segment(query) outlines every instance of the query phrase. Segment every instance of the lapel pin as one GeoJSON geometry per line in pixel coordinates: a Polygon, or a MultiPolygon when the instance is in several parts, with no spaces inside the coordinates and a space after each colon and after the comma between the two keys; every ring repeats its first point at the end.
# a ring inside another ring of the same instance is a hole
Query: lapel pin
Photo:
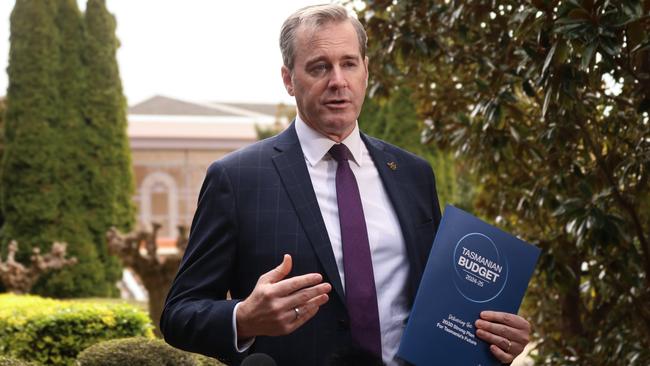
{"type": "Polygon", "coordinates": [[[397,164],[395,162],[391,161],[392,162],[387,162],[387,166],[392,170],[395,171],[397,168],[397,164]]]}

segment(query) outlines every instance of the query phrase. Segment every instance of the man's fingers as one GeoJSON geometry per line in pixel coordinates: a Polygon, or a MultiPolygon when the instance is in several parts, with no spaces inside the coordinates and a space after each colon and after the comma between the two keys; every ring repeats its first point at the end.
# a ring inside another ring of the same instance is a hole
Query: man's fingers
{"type": "Polygon", "coordinates": [[[329,296],[326,294],[322,294],[312,299],[304,305],[294,307],[294,309],[298,309],[297,317],[294,310],[294,321],[296,324],[296,328],[297,328],[305,323],[314,316],[315,316],[321,306],[329,300],[329,296]]]}
{"type": "Polygon", "coordinates": [[[314,310],[318,310],[318,308],[326,303],[329,299],[329,295],[327,294],[323,294],[313,298],[305,304],[302,306],[306,306],[308,308],[313,308],[314,310]]]}
{"type": "Polygon", "coordinates": [[[525,346],[529,342],[530,328],[530,324],[523,318],[517,315],[507,313],[487,311],[481,312],[481,318],[475,322],[476,327],[478,328],[507,339],[513,342],[517,342],[525,346]]]}
{"type": "Polygon", "coordinates": [[[488,311],[483,311],[480,315],[481,318],[474,323],[477,329],[476,333],[479,338],[491,344],[490,349],[497,359],[504,363],[509,363],[518,355],[523,351],[529,340],[530,330],[530,323],[518,315],[500,312],[488,311]]]}
{"type": "Polygon", "coordinates": [[[476,334],[479,338],[492,345],[496,346],[505,352],[513,355],[517,355],[522,352],[525,345],[518,342],[496,334],[487,331],[482,329],[477,329],[476,334]]]}
{"type": "Polygon", "coordinates": [[[490,350],[495,357],[502,363],[507,364],[511,363],[514,360],[515,356],[508,353],[504,352],[501,348],[494,345],[490,345],[490,350]]]}
{"type": "Polygon", "coordinates": [[[489,311],[482,311],[480,314],[480,318],[491,322],[499,323],[507,325],[514,328],[523,330],[530,331],[530,326],[529,322],[522,317],[517,315],[503,312],[489,311]]]}
{"type": "Polygon", "coordinates": [[[277,295],[282,297],[287,296],[296,292],[302,289],[309,287],[314,286],[322,282],[323,278],[321,274],[317,273],[311,273],[293,277],[276,282],[274,286],[273,292],[277,295]]]}
{"type": "Polygon", "coordinates": [[[270,271],[264,274],[259,278],[258,283],[275,283],[285,278],[290,272],[292,268],[292,260],[291,255],[285,254],[281,263],[276,267],[270,271]]]}
{"type": "Polygon", "coordinates": [[[490,344],[490,351],[501,363],[510,363],[518,355],[523,351],[524,346],[518,343],[496,335],[480,329],[478,329],[476,333],[479,338],[490,344]]]}
{"type": "Polygon", "coordinates": [[[482,330],[489,333],[496,335],[502,338],[511,339],[516,336],[514,330],[514,329],[502,324],[494,323],[482,320],[476,320],[475,325],[478,330],[482,330]]]}
{"type": "Polygon", "coordinates": [[[288,296],[285,301],[286,301],[287,307],[293,307],[308,303],[308,302],[317,297],[321,295],[329,293],[332,289],[332,286],[328,283],[321,283],[314,286],[304,288],[288,296]]]}
{"type": "Polygon", "coordinates": [[[298,306],[287,308],[279,319],[279,328],[275,328],[281,332],[274,335],[289,334],[291,333],[315,316],[318,311],[320,306],[327,302],[329,298],[327,294],[323,294],[312,299],[305,304],[298,306]]]}

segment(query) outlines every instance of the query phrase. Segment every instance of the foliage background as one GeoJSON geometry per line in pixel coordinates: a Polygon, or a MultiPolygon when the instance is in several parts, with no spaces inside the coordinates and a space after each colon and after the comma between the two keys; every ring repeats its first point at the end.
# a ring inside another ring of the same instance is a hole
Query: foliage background
{"type": "MultiPolygon", "coordinates": [[[[5,103],[4,98],[0,98],[0,162],[2,162],[2,159],[4,147],[4,122],[6,106],[5,103]]],[[[4,221],[2,210],[0,210],[0,226],[1,228],[4,221]]],[[[1,181],[0,183],[0,191],[1,189],[1,181]]]]}
{"type": "Polygon", "coordinates": [[[34,246],[48,252],[53,241],[68,242],[68,254],[78,258],[78,264],[45,276],[34,288],[37,293],[60,297],[103,296],[116,294],[115,282],[121,277],[121,269],[116,259],[108,256],[105,233],[113,224],[123,230],[131,229],[134,219],[134,209],[132,201],[133,181],[126,130],[126,107],[115,56],[118,44],[115,34],[115,20],[107,11],[104,0],[88,0],[85,14],[81,13],[75,0],[17,0],[11,16],[10,50],[4,131],[4,148],[0,174],[1,204],[4,221],[0,234],[3,250],[10,240],[17,240],[20,248],[19,260],[27,260],[34,246]]]}
{"type": "Polygon", "coordinates": [[[394,93],[387,98],[374,97],[370,95],[366,97],[359,119],[360,127],[364,133],[383,140],[405,149],[429,161],[434,171],[441,210],[449,202],[460,208],[467,209],[472,207],[474,194],[473,185],[473,177],[460,162],[455,161],[451,153],[442,151],[430,145],[421,144],[421,131],[424,126],[423,122],[417,115],[414,101],[411,98],[412,91],[407,87],[396,88],[394,93]]]}
{"type": "Polygon", "coordinates": [[[554,0],[508,1],[367,1],[358,15],[368,30],[372,97],[392,98],[404,87],[410,88],[419,118],[427,124],[422,130],[432,149],[452,153],[475,174],[479,182],[474,212],[544,249],[525,303],[526,316],[533,323],[537,361],[548,364],[617,365],[647,365],[650,361],[650,197],[648,182],[650,163],[650,37],[650,1],[558,1],[554,0]]]}

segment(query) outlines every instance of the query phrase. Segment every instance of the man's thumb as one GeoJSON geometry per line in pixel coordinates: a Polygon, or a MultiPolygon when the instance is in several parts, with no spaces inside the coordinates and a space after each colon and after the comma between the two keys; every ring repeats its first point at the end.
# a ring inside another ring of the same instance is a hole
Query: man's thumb
{"type": "Polygon", "coordinates": [[[274,283],[279,281],[285,278],[290,272],[292,268],[292,258],[289,254],[285,254],[281,263],[277,267],[263,275],[265,282],[274,283]]]}

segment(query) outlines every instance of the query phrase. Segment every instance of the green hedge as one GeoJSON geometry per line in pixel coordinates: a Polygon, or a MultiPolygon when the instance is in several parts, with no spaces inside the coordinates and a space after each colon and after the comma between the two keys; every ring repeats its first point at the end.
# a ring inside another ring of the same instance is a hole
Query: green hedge
{"type": "Polygon", "coordinates": [[[137,336],[153,337],[152,324],[147,314],[131,305],[52,300],[34,296],[23,296],[4,294],[0,296],[0,353],[26,360],[48,365],[74,365],[77,354],[92,345],[105,340],[137,336]]]}
{"type": "Polygon", "coordinates": [[[139,337],[106,341],[93,345],[79,354],[77,361],[79,366],[120,366],[127,365],[150,366],[217,366],[223,364],[214,359],[196,354],[185,352],[167,345],[164,341],[157,339],[150,339],[139,337]]]}
{"type": "Polygon", "coordinates": [[[0,366],[37,366],[33,363],[29,363],[29,362],[18,359],[13,358],[0,355],[0,366]]]}

